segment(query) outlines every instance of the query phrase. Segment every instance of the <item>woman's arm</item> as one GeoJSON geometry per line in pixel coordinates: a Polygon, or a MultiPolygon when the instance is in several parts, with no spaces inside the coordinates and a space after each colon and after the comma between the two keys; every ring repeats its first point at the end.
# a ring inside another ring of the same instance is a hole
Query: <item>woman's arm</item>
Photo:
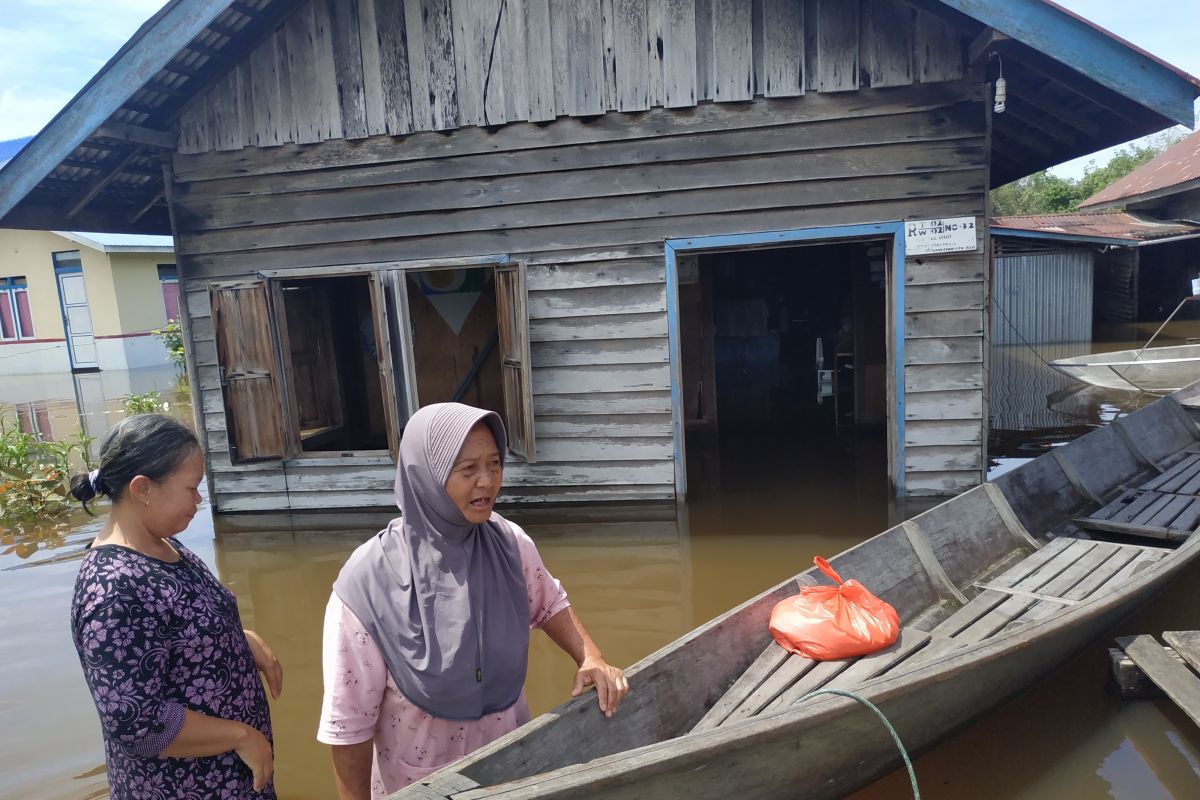
{"type": "Polygon", "coordinates": [[[283,686],[283,669],[280,662],[266,642],[254,631],[247,629],[243,629],[256,666],[263,676],[273,699],[279,699],[283,686]]]}
{"type": "Polygon", "coordinates": [[[331,749],[335,781],[339,800],[371,800],[370,786],[373,752],[373,738],[366,741],[350,745],[333,745],[331,749]]]}
{"type": "Polygon", "coordinates": [[[588,685],[595,685],[601,712],[611,718],[630,689],[621,669],[607,664],[598,648],[592,640],[574,610],[568,606],[549,619],[542,627],[554,642],[574,659],[579,668],[577,672],[572,690],[572,696],[578,696],[588,685]]]}
{"type": "Polygon", "coordinates": [[[260,791],[271,779],[273,772],[273,756],[270,744],[262,733],[255,728],[244,723],[206,715],[185,708],[183,724],[176,737],[157,755],[174,758],[192,758],[219,755],[232,750],[252,770],[255,790],[260,791]]]}

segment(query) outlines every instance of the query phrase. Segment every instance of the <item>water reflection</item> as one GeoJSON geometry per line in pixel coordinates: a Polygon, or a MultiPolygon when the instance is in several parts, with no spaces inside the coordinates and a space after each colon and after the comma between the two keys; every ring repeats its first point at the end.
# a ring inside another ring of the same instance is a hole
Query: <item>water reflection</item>
{"type": "Polygon", "coordinates": [[[106,371],[76,374],[64,373],[4,376],[0,402],[0,413],[27,433],[37,433],[49,440],[61,440],[80,433],[94,438],[93,455],[99,439],[107,430],[124,416],[123,397],[157,391],[171,406],[171,413],[191,423],[192,415],[190,394],[173,365],[164,366],[125,371],[106,371]]]}
{"type": "MultiPolygon", "coordinates": [[[[534,537],[550,570],[564,582],[577,609],[612,663],[629,665],[703,622],[810,564],[814,555],[833,555],[888,526],[889,519],[921,509],[890,507],[885,494],[833,476],[836,453],[823,462],[790,462],[765,481],[745,486],[723,485],[720,494],[697,498],[678,510],[673,505],[559,510],[511,509],[508,513],[534,537]]],[[[1129,798],[1200,796],[1200,732],[1165,703],[1123,703],[1107,691],[1107,639],[1069,662],[1045,682],[917,760],[923,797],[1019,798],[1104,797],[1129,798]]],[[[75,799],[106,796],[99,726],[68,635],[68,606],[81,548],[101,523],[80,513],[60,524],[0,532],[0,661],[8,667],[0,704],[0,796],[75,799]]],[[[388,521],[388,512],[225,516],[215,521],[203,511],[182,538],[234,590],[246,625],[264,634],[286,666],[285,693],[271,708],[277,733],[278,784],[283,800],[323,800],[334,796],[327,748],[314,740],[321,694],[320,645],[323,611],[332,582],[349,552],[388,521]]],[[[97,396],[85,401],[69,383],[11,391],[6,380],[1,400],[27,404],[58,437],[83,429],[96,436],[120,417],[120,397],[132,391],[170,391],[172,372],[102,376],[97,396]]],[[[1026,409],[1011,403],[1001,412],[1022,423],[1004,457],[1021,460],[1038,453],[1028,446],[1070,439],[1070,428],[1036,428],[1034,422],[1076,420],[1080,429],[1103,423],[1131,407],[1123,398],[1079,397],[1055,418],[1039,416],[1056,389],[1014,366],[1004,375],[1026,374],[1026,409]]],[[[1200,576],[1200,565],[1121,629],[1131,633],[1194,628],[1200,618],[1200,600],[1190,588],[1200,576]]],[[[561,702],[569,691],[574,665],[544,637],[533,636],[527,690],[535,714],[561,702]]],[[[858,794],[859,800],[908,796],[907,777],[894,775],[858,794]]],[[[173,409],[188,417],[186,398],[172,393],[173,409]]]]}

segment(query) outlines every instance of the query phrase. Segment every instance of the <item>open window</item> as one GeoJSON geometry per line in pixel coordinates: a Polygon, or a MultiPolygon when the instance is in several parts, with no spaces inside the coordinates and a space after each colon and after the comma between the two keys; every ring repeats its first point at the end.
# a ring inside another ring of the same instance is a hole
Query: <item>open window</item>
{"type": "Polygon", "coordinates": [[[507,424],[510,452],[528,462],[534,458],[532,393],[523,264],[398,269],[295,275],[284,272],[268,280],[213,285],[213,309],[233,462],[284,459],[329,453],[396,452],[404,424],[418,406],[455,400],[498,412],[507,424]]]}
{"type": "Polygon", "coordinates": [[[434,402],[462,402],[497,412],[506,423],[510,453],[526,461],[534,461],[532,396],[523,264],[496,265],[405,270],[396,280],[397,307],[405,310],[403,359],[408,369],[408,411],[434,402]]]}

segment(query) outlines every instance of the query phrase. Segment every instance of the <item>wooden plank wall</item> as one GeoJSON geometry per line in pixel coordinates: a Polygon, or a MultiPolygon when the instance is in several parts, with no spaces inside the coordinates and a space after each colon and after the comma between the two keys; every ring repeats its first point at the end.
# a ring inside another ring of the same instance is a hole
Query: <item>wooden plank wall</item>
{"type": "Polygon", "coordinates": [[[703,101],[742,102],[755,97],[797,97],[809,91],[836,92],[957,80],[963,76],[962,41],[944,22],[899,0],[402,0],[303,0],[294,13],[241,64],[187,106],[180,118],[180,150],[191,153],[417,132],[644,110],[659,107],[686,108],[703,101]]]}
{"type": "MultiPolygon", "coordinates": [[[[266,270],[504,254],[527,262],[538,464],[514,464],[507,473],[510,500],[646,499],[674,496],[663,239],[983,213],[988,161],[984,87],[958,82],[674,110],[656,109],[637,116],[609,115],[589,122],[564,118],[549,126],[517,122],[490,133],[477,128],[411,135],[400,148],[388,137],[177,156],[175,166],[176,245],[189,309],[217,506],[224,510],[366,504],[390,499],[392,468],[387,458],[305,460],[284,469],[282,464],[230,465],[208,299],[208,282],[266,270]]],[[[910,474],[917,486],[945,489],[977,482],[981,457],[982,253],[913,261],[908,266],[907,308],[910,474]]]]}

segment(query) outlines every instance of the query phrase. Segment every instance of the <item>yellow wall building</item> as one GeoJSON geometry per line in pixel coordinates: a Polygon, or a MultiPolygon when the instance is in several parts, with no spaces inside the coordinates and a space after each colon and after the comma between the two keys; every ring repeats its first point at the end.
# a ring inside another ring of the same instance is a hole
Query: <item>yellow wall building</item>
{"type": "Polygon", "coordinates": [[[0,375],[9,375],[114,369],[120,370],[162,365],[167,357],[164,346],[151,332],[178,315],[178,290],[171,237],[159,236],[33,231],[0,229],[0,375]]]}

